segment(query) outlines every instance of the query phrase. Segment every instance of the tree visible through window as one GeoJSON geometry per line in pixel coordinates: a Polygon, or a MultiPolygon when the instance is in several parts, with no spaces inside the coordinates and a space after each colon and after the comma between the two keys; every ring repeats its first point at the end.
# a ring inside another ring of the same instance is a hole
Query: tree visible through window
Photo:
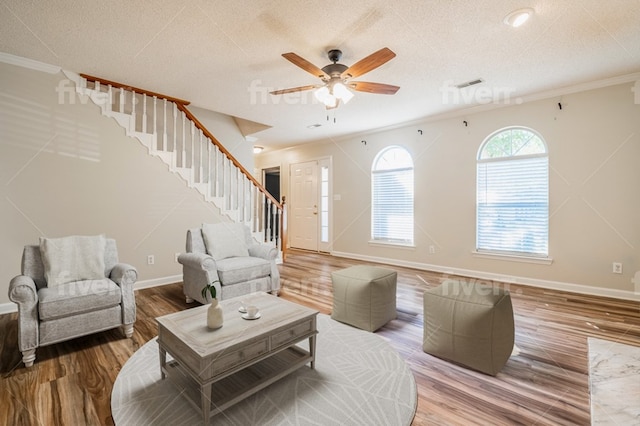
{"type": "Polygon", "coordinates": [[[414,240],[413,235],[414,173],[413,161],[409,152],[400,146],[390,146],[379,152],[374,160],[372,168],[372,241],[412,245],[414,240]]]}
{"type": "Polygon", "coordinates": [[[519,126],[501,130],[489,136],[480,147],[477,165],[477,251],[500,252],[539,256],[548,256],[548,155],[545,143],[539,135],[531,130],[519,126]]]}

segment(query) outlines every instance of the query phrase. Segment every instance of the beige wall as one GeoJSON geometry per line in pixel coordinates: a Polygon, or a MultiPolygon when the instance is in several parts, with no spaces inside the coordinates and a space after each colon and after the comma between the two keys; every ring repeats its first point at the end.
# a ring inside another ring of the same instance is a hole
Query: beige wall
{"type": "MultiPolygon", "coordinates": [[[[203,197],[195,190],[191,189],[158,158],[150,155],[140,142],[127,136],[114,120],[101,115],[96,105],[82,103],[79,97],[66,95],[59,98],[58,83],[65,78],[62,73],[53,75],[0,63],[0,223],[2,238],[0,242],[0,306],[9,302],[7,294],[10,279],[20,273],[21,248],[26,244],[36,244],[41,236],[56,237],[74,234],[87,235],[102,233],[117,240],[120,260],[137,266],[141,283],[165,282],[181,275],[181,267],[174,259],[175,253],[184,251],[186,228],[199,226],[203,222],[218,222],[223,220],[218,209],[203,201],[203,197]],[[155,255],[155,265],[146,265],[149,254],[155,255]]],[[[232,120],[209,111],[206,120],[215,122],[217,127],[208,129],[224,143],[227,137],[235,141],[243,139],[232,120]]],[[[233,142],[231,151],[241,159],[252,159],[250,145],[244,146],[233,142]]],[[[253,166],[252,160],[246,167],[251,170],[253,166]]]]}
{"type": "Polygon", "coordinates": [[[253,148],[253,144],[245,140],[234,121],[233,117],[205,109],[189,105],[187,108],[191,111],[206,128],[210,130],[213,134],[236,159],[249,171],[253,170],[254,159],[253,148]]]}
{"type": "Polygon", "coordinates": [[[340,255],[409,265],[453,273],[468,273],[479,277],[511,280],[529,284],[640,299],[631,280],[640,263],[640,104],[635,104],[631,83],[562,96],[562,111],[557,106],[558,98],[525,103],[467,115],[459,118],[426,122],[377,133],[362,134],[338,141],[327,141],[259,155],[256,159],[256,169],[278,165],[282,166],[283,194],[288,194],[288,172],[289,164],[327,156],[333,159],[333,192],[340,195],[340,201],[333,201],[333,252],[340,255]],[[527,126],[540,133],[548,144],[550,159],[550,224],[549,251],[554,263],[545,265],[475,257],[475,203],[476,157],[479,146],[488,135],[501,128],[515,125],[527,126]],[[383,148],[392,144],[402,145],[412,153],[415,164],[415,249],[398,248],[370,245],[370,169],[375,155],[383,148]],[[624,272],[621,276],[612,274],[613,261],[623,262],[624,272]],[[435,246],[435,254],[429,254],[429,245],[435,246]]]}

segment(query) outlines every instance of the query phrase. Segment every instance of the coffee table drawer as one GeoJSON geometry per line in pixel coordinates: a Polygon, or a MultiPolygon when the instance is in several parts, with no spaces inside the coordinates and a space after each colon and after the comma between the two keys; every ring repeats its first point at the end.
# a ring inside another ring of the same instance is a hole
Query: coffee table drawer
{"type": "Polygon", "coordinates": [[[271,342],[272,348],[275,348],[302,338],[309,335],[309,333],[315,330],[313,326],[313,321],[311,318],[310,320],[302,322],[286,330],[271,336],[271,342]]]}
{"type": "Polygon", "coordinates": [[[268,339],[263,339],[250,344],[232,352],[223,355],[213,361],[213,376],[242,364],[268,352],[269,350],[268,339]]]}

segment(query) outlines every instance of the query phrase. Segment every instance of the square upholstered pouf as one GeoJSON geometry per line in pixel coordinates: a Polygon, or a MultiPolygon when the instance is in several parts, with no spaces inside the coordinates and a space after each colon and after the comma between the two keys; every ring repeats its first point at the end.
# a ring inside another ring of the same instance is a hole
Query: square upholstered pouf
{"type": "Polygon", "coordinates": [[[383,268],[365,265],[360,265],[341,270],[332,273],[333,294],[333,304],[332,319],[339,321],[367,331],[374,331],[381,327],[389,321],[396,318],[396,295],[397,275],[396,271],[383,268]]]}
{"type": "Polygon", "coordinates": [[[509,292],[500,288],[453,280],[447,280],[443,284],[424,293],[424,325],[423,350],[427,353],[491,375],[496,375],[508,360],[513,350],[515,330],[512,305],[509,292]]]}

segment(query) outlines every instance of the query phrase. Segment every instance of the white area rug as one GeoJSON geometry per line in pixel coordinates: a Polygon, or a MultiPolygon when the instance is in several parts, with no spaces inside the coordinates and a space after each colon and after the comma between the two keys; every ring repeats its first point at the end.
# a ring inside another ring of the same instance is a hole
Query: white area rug
{"type": "Polygon", "coordinates": [[[589,378],[591,405],[591,425],[640,425],[640,347],[633,346],[595,338],[588,338],[589,366],[589,378]]]}
{"type": "MultiPolygon", "coordinates": [[[[212,418],[210,424],[225,425],[409,425],[414,417],[417,401],[416,386],[413,374],[398,353],[380,337],[331,320],[328,316],[319,314],[315,371],[306,366],[212,418]]],[[[171,382],[160,378],[158,347],[155,338],[140,348],[124,365],[115,382],[111,399],[112,414],[116,425],[193,425],[202,423],[200,415],[171,382]]],[[[305,340],[303,347],[309,348],[305,340]]]]}

